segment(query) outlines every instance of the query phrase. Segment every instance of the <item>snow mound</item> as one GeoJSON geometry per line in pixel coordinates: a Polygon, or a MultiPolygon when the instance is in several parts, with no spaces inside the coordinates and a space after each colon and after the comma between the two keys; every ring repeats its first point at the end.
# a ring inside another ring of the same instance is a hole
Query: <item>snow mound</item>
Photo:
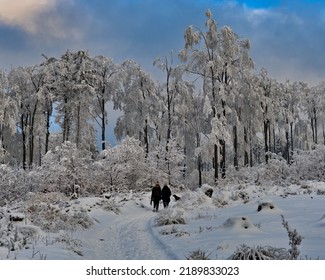
{"type": "Polygon", "coordinates": [[[253,224],[251,220],[247,217],[241,216],[243,217],[233,217],[229,218],[223,223],[223,227],[228,229],[232,229],[240,231],[254,230],[258,230],[258,228],[253,224]]]}
{"type": "Polygon", "coordinates": [[[271,202],[261,202],[258,204],[257,211],[258,212],[275,213],[280,213],[283,211],[271,202]]]}
{"type": "Polygon", "coordinates": [[[186,192],[181,195],[181,199],[176,202],[174,206],[188,210],[190,210],[195,209],[202,206],[207,206],[205,205],[211,204],[211,198],[206,195],[205,193],[200,190],[199,191],[193,192],[186,192]]]}

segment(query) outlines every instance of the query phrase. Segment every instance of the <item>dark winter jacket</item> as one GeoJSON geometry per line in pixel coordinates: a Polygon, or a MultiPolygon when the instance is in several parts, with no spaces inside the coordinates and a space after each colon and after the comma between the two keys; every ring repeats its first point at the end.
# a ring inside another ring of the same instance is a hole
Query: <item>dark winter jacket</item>
{"type": "Polygon", "coordinates": [[[170,200],[171,192],[170,188],[166,185],[165,185],[162,190],[161,192],[162,200],[167,201],[169,201],[170,200]]]}
{"type": "Polygon", "coordinates": [[[158,184],[156,185],[152,188],[151,201],[158,200],[162,199],[161,198],[161,189],[159,185],[158,184]]]}

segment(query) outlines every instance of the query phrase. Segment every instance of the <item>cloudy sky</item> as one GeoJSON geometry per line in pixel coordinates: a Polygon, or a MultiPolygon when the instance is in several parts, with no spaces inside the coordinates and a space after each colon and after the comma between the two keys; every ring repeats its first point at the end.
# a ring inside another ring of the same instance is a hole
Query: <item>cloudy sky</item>
{"type": "Polygon", "coordinates": [[[68,49],[74,51],[85,48],[93,56],[101,54],[112,58],[117,64],[128,59],[136,60],[146,70],[156,76],[152,63],[155,58],[167,55],[172,50],[177,54],[183,46],[183,33],[187,26],[192,25],[204,28],[206,9],[210,9],[219,27],[229,25],[240,37],[247,38],[251,41],[251,55],[258,71],[261,67],[267,68],[271,76],[280,80],[300,80],[315,83],[325,79],[325,3],[321,0],[261,0],[257,1],[231,0],[227,1],[221,0],[0,0],[0,67],[8,70],[12,67],[36,64],[43,61],[41,54],[58,57],[68,49]]]}

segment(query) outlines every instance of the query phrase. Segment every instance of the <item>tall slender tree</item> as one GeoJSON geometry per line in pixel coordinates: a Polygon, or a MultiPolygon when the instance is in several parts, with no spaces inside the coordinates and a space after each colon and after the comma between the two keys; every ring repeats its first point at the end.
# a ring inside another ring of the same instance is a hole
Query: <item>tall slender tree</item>
{"type": "Polygon", "coordinates": [[[55,84],[56,92],[56,112],[57,110],[56,122],[60,124],[62,128],[62,138],[63,142],[70,141],[76,144],[77,148],[89,150],[93,152],[97,151],[95,141],[95,131],[93,123],[91,121],[93,106],[92,107],[95,93],[95,89],[89,82],[89,73],[92,73],[92,62],[88,52],[84,51],[73,52],[67,51],[56,63],[56,73],[57,75],[55,84]]]}
{"type": "Polygon", "coordinates": [[[102,56],[97,56],[91,59],[93,64],[91,70],[87,71],[85,76],[88,84],[92,86],[95,89],[94,102],[93,118],[100,128],[101,132],[101,146],[102,150],[106,150],[106,128],[108,121],[107,106],[108,102],[111,102],[120,90],[119,75],[120,70],[119,66],[113,63],[112,59],[102,56]]]}
{"type": "Polygon", "coordinates": [[[197,27],[189,26],[186,30],[184,35],[185,43],[184,49],[180,52],[180,58],[187,62],[187,72],[197,75],[201,77],[203,81],[203,92],[208,96],[211,103],[212,111],[211,117],[212,127],[211,137],[215,138],[214,142],[214,164],[215,172],[214,177],[216,181],[219,177],[219,156],[218,147],[220,147],[220,152],[221,158],[220,162],[221,176],[223,179],[226,175],[226,145],[229,138],[227,115],[228,111],[233,113],[236,111],[231,111],[230,106],[229,99],[233,99],[236,90],[235,87],[238,81],[246,72],[251,70],[254,64],[247,54],[250,47],[248,40],[239,38],[228,25],[224,27],[218,32],[217,25],[213,18],[210,9],[206,13],[207,18],[206,25],[206,32],[197,27]]]}

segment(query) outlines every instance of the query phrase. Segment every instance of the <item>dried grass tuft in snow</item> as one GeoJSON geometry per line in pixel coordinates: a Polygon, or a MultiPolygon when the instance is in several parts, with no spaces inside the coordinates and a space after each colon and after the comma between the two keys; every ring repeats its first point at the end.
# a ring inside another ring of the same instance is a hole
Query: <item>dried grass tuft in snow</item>
{"type": "Polygon", "coordinates": [[[234,260],[283,260],[288,259],[289,255],[288,256],[288,251],[284,248],[278,248],[270,246],[264,246],[250,247],[244,244],[241,245],[241,246],[237,248],[235,252],[229,257],[229,259],[234,260]]]}
{"type": "Polygon", "coordinates": [[[181,210],[167,209],[162,210],[164,211],[159,212],[159,213],[155,219],[155,224],[158,226],[170,225],[177,224],[186,224],[185,220],[183,216],[183,212],[181,210]]]}
{"type": "Polygon", "coordinates": [[[190,252],[190,254],[185,258],[188,260],[209,260],[209,257],[211,253],[209,253],[206,251],[204,251],[200,249],[190,252]]]}

